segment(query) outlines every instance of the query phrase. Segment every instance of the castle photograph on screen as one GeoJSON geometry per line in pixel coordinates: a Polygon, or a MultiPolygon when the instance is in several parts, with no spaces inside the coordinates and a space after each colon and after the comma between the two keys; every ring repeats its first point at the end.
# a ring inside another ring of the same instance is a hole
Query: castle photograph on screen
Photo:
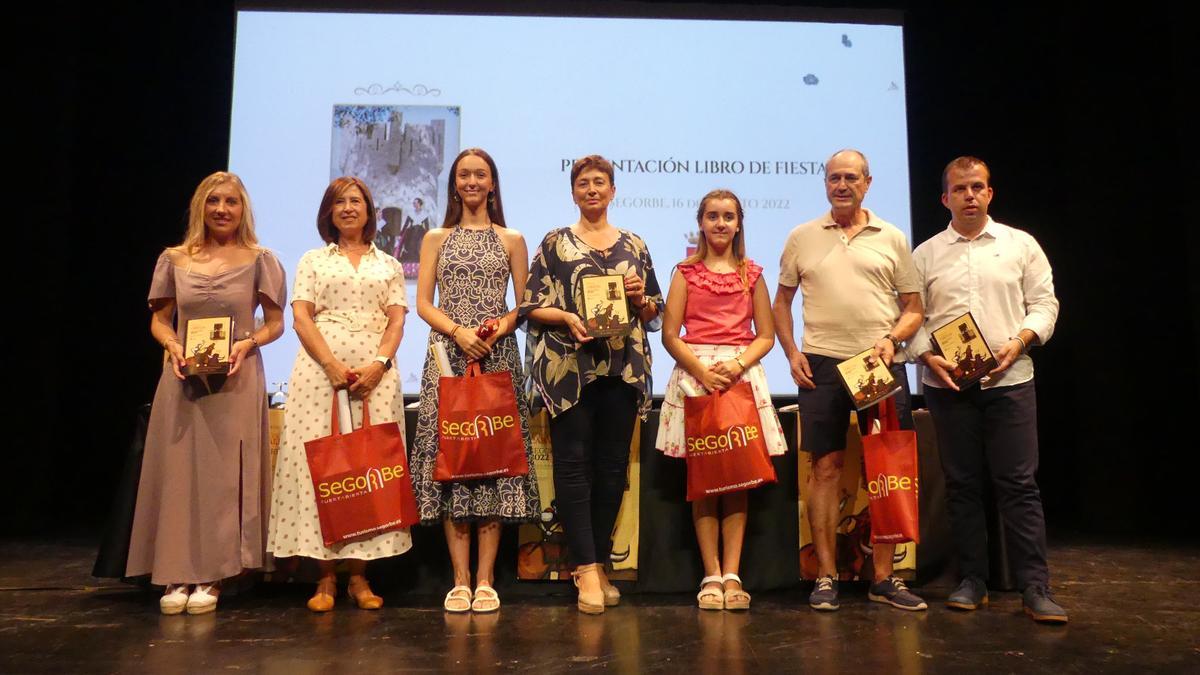
{"type": "Polygon", "coordinates": [[[43,105],[35,132],[12,134],[23,175],[12,225],[21,292],[15,297],[5,489],[0,490],[0,673],[368,672],[713,673],[1200,672],[1200,524],[1187,478],[1200,471],[1189,418],[1200,406],[1195,358],[1147,369],[1145,354],[1179,353],[1200,340],[1200,231],[1186,220],[1185,26],[1181,8],[997,3],[834,3],[641,0],[585,3],[382,0],[341,3],[218,0],[184,7],[69,4],[22,7],[14,32],[35,44],[18,63],[43,105]],[[422,471],[454,453],[501,465],[500,478],[439,480],[422,471]],[[488,399],[476,412],[428,411],[444,385],[488,399]],[[79,358],[81,324],[88,354],[107,354],[105,371],[79,358]],[[44,231],[88,246],[46,247],[44,231]],[[721,494],[689,493],[710,478],[721,494]]]}
{"type": "Polygon", "coordinates": [[[423,106],[401,106],[335,105],[333,109],[330,177],[355,176],[362,178],[372,188],[379,220],[375,246],[402,262],[405,278],[416,279],[421,240],[431,227],[439,227],[446,197],[443,176],[448,167],[447,157],[453,158],[458,153],[460,110],[453,107],[423,106]]]}

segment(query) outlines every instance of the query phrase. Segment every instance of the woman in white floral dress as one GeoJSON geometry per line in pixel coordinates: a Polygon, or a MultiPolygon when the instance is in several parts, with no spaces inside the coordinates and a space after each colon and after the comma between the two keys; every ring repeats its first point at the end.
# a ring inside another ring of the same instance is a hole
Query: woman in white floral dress
{"type": "MultiPolygon", "coordinates": [[[[276,467],[267,549],[277,557],[304,556],[317,559],[322,576],[308,606],[314,613],[332,610],[336,593],[335,561],[349,559],[350,583],[348,592],[361,609],[378,609],[383,600],[373,594],[365,577],[366,561],[401,554],[412,546],[407,529],[328,547],[324,546],[304,442],[329,435],[334,390],[348,386],[352,397],[369,402],[372,424],[395,421],[403,427],[403,402],[400,382],[392,361],[401,338],[407,306],[401,263],[372,244],[376,223],[376,209],[367,186],[357,178],[343,177],[330,183],[318,211],[318,229],[327,246],[307,252],[298,264],[292,302],[295,329],[302,343],[291,374],[283,441],[276,467]],[[358,376],[352,385],[350,372],[358,376]]],[[[351,404],[354,427],[361,427],[361,404],[351,404]]]]}

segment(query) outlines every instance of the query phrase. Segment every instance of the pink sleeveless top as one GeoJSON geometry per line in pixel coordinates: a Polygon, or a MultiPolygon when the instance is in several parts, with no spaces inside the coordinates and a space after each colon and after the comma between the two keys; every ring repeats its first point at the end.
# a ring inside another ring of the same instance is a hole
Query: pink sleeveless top
{"type": "Polygon", "coordinates": [[[752,327],[753,313],[753,290],[762,272],[762,267],[750,260],[746,260],[748,285],[744,285],[738,272],[718,273],[711,271],[701,262],[677,265],[678,269],[686,281],[688,294],[683,323],[685,334],[680,338],[685,342],[694,344],[737,345],[749,344],[755,337],[752,327]]]}

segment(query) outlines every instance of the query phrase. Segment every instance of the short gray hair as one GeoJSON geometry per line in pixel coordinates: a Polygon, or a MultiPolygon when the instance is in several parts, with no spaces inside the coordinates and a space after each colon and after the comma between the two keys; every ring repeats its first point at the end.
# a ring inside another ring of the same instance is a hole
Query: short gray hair
{"type": "Polygon", "coordinates": [[[850,148],[844,148],[833,153],[827,160],[826,165],[839,155],[845,153],[852,153],[856,155],[861,159],[863,168],[863,178],[870,177],[869,163],[864,153],[856,149],[850,148]]]}

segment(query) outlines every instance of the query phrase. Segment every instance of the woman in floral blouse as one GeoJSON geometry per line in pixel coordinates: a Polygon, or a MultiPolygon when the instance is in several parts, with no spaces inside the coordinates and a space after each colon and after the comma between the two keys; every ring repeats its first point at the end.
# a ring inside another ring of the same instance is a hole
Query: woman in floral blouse
{"type": "Polygon", "coordinates": [[[579,594],[577,608],[586,613],[600,613],[619,602],[619,592],[607,580],[603,563],[611,556],[611,537],[625,487],[631,438],[637,417],[650,409],[651,357],[646,331],[660,328],[663,299],[646,244],[639,236],[609,223],[606,209],[616,193],[612,163],[596,154],[576,160],[571,172],[573,198],[581,214],[576,224],[549,232],[534,256],[518,319],[528,325],[527,364],[534,405],[543,405],[549,411],[557,514],[564,528],[579,594]],[[611,274],[622,275],[631,323],[628,334],[606,338],[588,336],[582,313],[582,277],[611,274]]]}

